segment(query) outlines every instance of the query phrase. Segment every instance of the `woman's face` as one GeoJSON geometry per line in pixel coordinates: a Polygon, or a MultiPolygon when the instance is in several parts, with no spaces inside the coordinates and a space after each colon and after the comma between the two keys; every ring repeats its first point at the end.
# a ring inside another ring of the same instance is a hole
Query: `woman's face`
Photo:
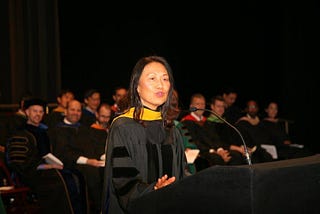
{"type": "Polygon", "coordinates": [[[276,118],[278,113],[278,106],[277,104],[272,102],[272,103],[269,104],[267,109],[265,109],[266,112],[269,118],[276,118]]]}
{"type": "Polygon", "coordinates": [[[151,62],[145,66],[141,74],[138,85],[137,90],[143,105],[153,110],[155,110],[166,101],[168,97],[168,93],[171,85],[168,73],[165,67],[161,63],[155,62],[151,62]]]}

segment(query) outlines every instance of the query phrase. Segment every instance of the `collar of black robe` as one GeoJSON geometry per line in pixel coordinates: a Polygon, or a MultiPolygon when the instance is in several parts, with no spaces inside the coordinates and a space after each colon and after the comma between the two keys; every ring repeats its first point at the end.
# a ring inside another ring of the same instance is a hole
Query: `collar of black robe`
{"type": "MultiPolygon", "coordinates": [[[[162,119],[161,112],[152,110],[145,107],[142,109],[141,120],[148,121],[156,120],[160,120],[162,119]]],[[[135,109],[136,108],[132,107],[127,112],[123,114],[118,116],[117,118],[124,117],[133,118],[133,114],[135,109]]]]}
{"type": "Polygon", "coordinates": [[[80,127],[81,123],[80,122],[72,123],[65,118],[64,118],[62,127],[63,126],[72,127],[76,128],[80,127]]]}

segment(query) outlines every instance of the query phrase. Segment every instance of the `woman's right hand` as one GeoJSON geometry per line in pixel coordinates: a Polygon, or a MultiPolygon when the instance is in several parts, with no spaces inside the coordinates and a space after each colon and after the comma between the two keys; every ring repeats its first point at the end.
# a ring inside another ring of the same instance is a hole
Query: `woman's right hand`
{"type": "Polygon", "coordinates": [[[175,181],[175,177],[174,176],[169,178],[167,177],[169,176],[165,175],[160,178],[158,178],[158,180],[154,187],[154,190],[156,190],[164,187],[174,182],[175,181]]]}

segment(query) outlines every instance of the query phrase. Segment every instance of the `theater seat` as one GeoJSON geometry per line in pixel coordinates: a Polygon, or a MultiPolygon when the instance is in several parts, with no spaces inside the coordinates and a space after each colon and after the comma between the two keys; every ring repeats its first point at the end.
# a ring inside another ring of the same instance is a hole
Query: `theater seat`
{"type": "MultiPolygon", "coordinates": [[[[29,209],[31,209],[30,202],[34,202],[27,198],[32,195],[31,190],[30,188],[20,183],[20,182],[16,176],[14,180],[8,168],[5,163],[1,160],[0,161],[0,177],[1,179],[0,184],[1,182],[0,189],[0,194],[7,213],[24,213],[29,209]]],[[[33,210],[37,210],[37,205],[34,205],[32,209],[33,210]]],[[[33,212],[31,213],[35,213],[37,212],[33,212]]]]}

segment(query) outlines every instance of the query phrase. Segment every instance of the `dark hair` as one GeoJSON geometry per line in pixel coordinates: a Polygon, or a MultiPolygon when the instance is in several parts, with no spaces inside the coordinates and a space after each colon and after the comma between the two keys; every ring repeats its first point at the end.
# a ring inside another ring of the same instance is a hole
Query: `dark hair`
{"type": "Polygon", "coordinates": [[[96,89],[90,89],[86,91],[85,91],[84,95],[84,99],[88,99],[90,97],[95,93],[99,93],[100,95],[100,92],[96,89]]]}
{"type": "Polygon", "coordinates": [[[217,95],[213,97],[212,96],[210,103],[211,104],[215,104],[216,101],[220,101],[224,102],[224,100],[222,96],[221,95],[217,95]]]}
{"type": "Polygon", "coordinates": [[[121,86],[116,86],[113,91],[113,95],[116,95],[117,91],[123,89],[127,90],[128,89],[124,86],[120,85],[121,86]]]}
{"type": "Polygon", "coordinates": [[[174,89],[172,95],[170,102],[170,106],[167,113],[166,123],[167,127],[170,127],[175,125],[174,122],[174,120],[178,120],[180,113],[179,100],[179,96],[177,90],[174,89]]]}
{"type": "Polygon", "coordinates": [[[24,106],[24,110],[29,108],[30,106],[37,105],[42,106],[44,111],[46,111],[47,104],[46,101],[43,100],[39,98],[32,98],[25,100],[24,106]]]}
{"type": "Polygon", "coordinates": [[[162,64],[166,69],[168,73],[170,84],[171,82],[170,87],[168,95],[168,97],[165,103],[161,105],[159,110],[161,111],[162,116],[162,120],[165,121],[167,114],[167,112],[169,108],[174,86],[174,81],[171,68],[169,64],[165,58],[158,56],[149,56],[139,59],[138,61],[134,67],[131,75],[130,84],[128,92],[128,96],[129,102],[130,107],[135,107],[135,110],[133,116],[134,120],[139,121],[140,121],[141,111],[142,107],[143,109],[143,105],[141,102],[140,97],[137,91],[137,89],[141,75],[145,66],[153,62],[157,62],[162,64]]]}
{"type": "Polygon", "coordinates": [[[195,93],[191,95],[190,100],[190,104],[193,102],[194,98],[198,98],[206,100],[205,96],[201,93],[195,93]]]}
{"type": "Polygon", "coordinates": [[[74,92],[70,89],[61,89],[57,97],[61,97],[60,98],[64,95],[68,93],[70,93],[74,95],[74,92]]]}
{"type": "Polygon", "coordinates": [[[232,87],[228,86],[229,87],[225,87],[223,90],[222,94],[224,94],[228,95],[232,93],[237,94],[238,94],[237,89],[236,89],[232,87]]]}

